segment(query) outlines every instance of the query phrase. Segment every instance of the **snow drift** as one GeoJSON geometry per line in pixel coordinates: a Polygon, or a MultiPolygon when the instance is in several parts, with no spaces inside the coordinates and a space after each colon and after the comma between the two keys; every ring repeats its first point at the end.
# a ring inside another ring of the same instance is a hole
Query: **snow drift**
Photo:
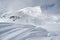
{"type": "MultiPolygon", "coordinates": [[[[14,12],[7,12],[1,15],[1,17],[0,18],[1,20],[0,20],[0,40],[55,40],[54,38],[55,38],[56,35],[53,35],[53,33],[52,34],[49,31],[44,28],[41,27],[42,26],[43,22],[46,24],[47,23],[52,21],[47,19],[46,17],[48,17],[50,19],[51,16],[49,16],[49,17],[45,15],[42,15],[40,7],[38,5],[37,7],[27,7],[27,8],[24,8],[14,12]],[[52,37],[52,35],[54,36],[52,37]],[[40,17],[39,17],[40,16],[40,17]],[[39,18],[38,17],[39,17],[39,18]],[[46,23],[45,22],[46,22],[46,23]]],[[[56,40],[59,39],[58,37],[56,40]]]]}

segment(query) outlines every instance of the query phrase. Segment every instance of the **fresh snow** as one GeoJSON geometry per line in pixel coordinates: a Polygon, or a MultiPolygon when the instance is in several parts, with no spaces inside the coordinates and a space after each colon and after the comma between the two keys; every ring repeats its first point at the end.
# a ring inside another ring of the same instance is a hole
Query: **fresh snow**
{"type": "MultiPolygon", "coordinates": [[[[44,14],[43,16],[40,6],[37,6],[37,7],[27,7],[27,8],[24,8],[14,12],[7,12],[1,15],[0,17],[0,40],[60,40],[60,32],[53,31],[51,32],[48,30],[45,27],[48,26],[52,22],[51,20],[46,20],[46,18],[47,16],[44,14]],[[47,25],[45,25],[46,23],[47,25]],[[44,16],[45,16],[45,17],[44,16]],[[44,26],[44,27],[43,27],[44,26]]],[[[48,17],[50,19],[51,16],[48,17]]],[[[54,20],[52,19],[54,21],[54,20]]],[[[53,17],[52,17],[53,18],[53,17]]],[[[54,18],[55,18],[55,17],[54,18]]],[[[57,20],[57,19],[56,19],[57,20]]]]}

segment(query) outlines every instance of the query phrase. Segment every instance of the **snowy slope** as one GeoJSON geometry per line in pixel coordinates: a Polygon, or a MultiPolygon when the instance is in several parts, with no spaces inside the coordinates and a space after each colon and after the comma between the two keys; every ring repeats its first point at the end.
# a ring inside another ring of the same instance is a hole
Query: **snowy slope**
{"type": "Polygon", "coordinates": [[[12,24],[11,23],[8,23],[8,24],[7,23],[4,23],[4,24],[3,23],[0,23],[0,24],[3,24],[0,26],[0,40],[20,40],[20,39],[23,40],[23,39],[27,39],[27,38],[34,37],[35,36],[36,37],[37,36],[37,37],[42,37],[43,36],[45,37],[45,36],[48,36],[47,34],[48,34],[48,31],[42,28],[37,28],[35,26],[32,25],[12,24]],[[45,33],[47,33],[45,34],[45,33]],[[35,35],[35,34],[37,34],[35,35]],[[33,34],[34,34],[34,35],[33,34]],[[39,35],[38,35],[39,34],[39,35]],[[43,35],[44,34],[44,35],[43,35]]]}
{"type": "MultiPolygon", "coordinates": [[[[14,12],[6,12],[6,13],[2,14],[0,18],[0,40],[60,40],[60,36],[59,35],[57,35],[56,34],[54,35],[54,33],[49,32],[48,30],[46,30],[46,29],[41,27],[41,25],[43,26],[44,22],[45,24],[47,23],[48,24],[48,22],[51,22],[51,20],[48,20],[46,21],[46,18],[45,17],[47,17],[46,15],[42,15],[40,7],[38,6],[37,7],[27,7],[27,8],[24,8],[14,12]],[[40,16],[40,18],[38,18],[40,16]],[[44,16],[46,16],[44,17],[44,16]],[[42,20],[42,19],[44,19],[42,20]],[[46,23],[45,22],[46,22],[46,23]]],[[[49,17],[51,16],[48,17],[50,19],[49,17]]],[[[55,21],[53,20],[53,21],[55,21]]]]}
{"type": "Polygon", "coordinates": [[[53,31],[56,31],[56,30],[59,31],[60,30],[60,27],[59,26],[60,26],[60,16],[57,16],[57,15],[48,15],[49,14],[43,13],[39,11],[42,11],[38,5],[37,7],[27,7],[19,10],[21,10],[13,11],[11,12],[10,10],[9,12],[6,12],[1,15],[2,21],[5,21],[5,20],[11,22],[15,23],[15,24],[31,24],[39,27],[42,27],[48,30],[48,31],[52,31],[53,30],[53,31]],[[35,17],[34,15],[36,15],[35,17]],[[27,10],[28,10],[28,11],[27,10]],[[35,14],[34,13],[35,13],[35,14]],[[33,14],[34,14],[34,15],[33,14]]]}
{"type": "Polygon", "coordinates": [[[41,10],[39,6],[36,7],[27,7],[27,8],[24,8],[14,12],[7,12],[1,15],[1,18],[5,18],[8,19],[10,21],[15,23],[19,23],[20,24],[20,23],[23,24],[24,23],[24,24],[34,24],[34,25],[37,24],[40,25],[41,24],[40,22],[43,21],[37,18],[39,15],[41,15],[41,10]],[[37,22],[38,20],[39,22],[37,22]],[[35,23],[35,24],[34,24],[35,23]]]}
{"type": "Polygon", "coordinates": [[[1,24],[0,29],[0,40],[60,40],[60,36],[48,36],[48,32],[49,33],[47,30],[40,27],[38,28],[35,27],[37,26],[29,25],[15,24],[9,23],[4,22],[6,23],[0,23],[1,24]]]}
{"type": "Polygon", "coordinates": [[[16,16],[20,16],[20,17],[24,15],[28,15],[33,17],[37,17],[37,16],[41,15],[41,10],[40,6],[36,6],[38,7],[28,7],[18,10],[14,12],[9,11],[11,12],[7,12],[1,15],[1,17],[5,17],[16,16]]]}

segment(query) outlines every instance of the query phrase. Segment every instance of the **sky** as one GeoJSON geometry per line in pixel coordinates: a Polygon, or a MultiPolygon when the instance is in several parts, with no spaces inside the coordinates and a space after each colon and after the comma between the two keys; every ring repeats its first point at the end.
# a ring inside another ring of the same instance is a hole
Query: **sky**
{"type": "Polygon", "coordinates": [[[59,15],[60,5],[60,0],[0,0],[0,12],[3,12],[1,13],[8,11],[13,11],[18,10],[22,8],[33,6],[41,6],[42,11],[46,12],[44,11],[46,10],[48,14],[48,12],[51,13],[49,12],[53,13],[57,13],[57,11],[59,15]],[[52,12],[52,10],[53,10],[53,11],[52,12]]]}

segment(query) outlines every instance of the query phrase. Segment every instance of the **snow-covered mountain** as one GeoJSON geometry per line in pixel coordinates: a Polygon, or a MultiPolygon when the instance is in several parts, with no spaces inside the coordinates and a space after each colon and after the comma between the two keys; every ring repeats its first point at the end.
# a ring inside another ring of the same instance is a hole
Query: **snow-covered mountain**
{"type": "Polygon", "coordinates": [[[34,24],[39,24],[39,26],[41,21],[37,18],[40,14],[41,16],[41,9],[38,5],[37,7],[30,7],[24,8],[14,12],[7,12],[1,15],[1,18],[7,19],[12,22],[13,22],[17,23],[15,22],[20,23],[22,24],[23,23],[27,24],[25,23],[29,24],[36,23],[34,24]],[[39,21],[39,22],[38,23],[38,21],[39,21]]]}
{"type": "Polygon", "coordinates": [[[37,16],[41,15],[41,10],[40,6],[36,6],[38,7],[28,7],[18,10],[14,12],[7,12],[1,15],[1,17],[5,17],[16,16],[20,16],[20,17],[24,15],[28,15],[33,17],[37,17],[37,16]]]}
{"type": "MultiPolygon", "coordinates": [[[[41,10],[39,6],[36,7],[27,7],[27,8],[23,8],[23,9],[18,10],[14,12],[7,12],[3,14],[0,16],[0,40],[55,40],[54,38],[55,38],[56,34],[53,33],[50,33],[49,31],[39,25],[42,25],[44,21],[45,22],[44,20],[46,20],[46,18],[44,18],[44,15],[42,15],[41,10]],[[40,16],[40,18],[38,18],[40,16]],[[42,16],[43,16],[43,17],[42,16]],[[43,20],[42,19],[43,19],[43,20]],[[53,36],[53,37],[52,37],[53,36]]],[[[58,37],[56,40],[59,39],[58,37]]],[[[50,20],[48,20],[50,22],[50,20]]],[[[47,17],[47,16],[46,16],[47,17]]],[[[47,22],[47,21],[46,21],[47,22]]]]}
{"type": "Polygon", "coordinates": [[[40,37],[44,36],[48,36],[48,31],[40,27],[39,28],[32,24],[35,24],[33,23],[38,24],[38,23],[41,24],[37,21],[39,21],[39,19],[35,18],[41,13],[40,10],[41,12],[40,7],[29,7],[27,8],[26,8],[19,10],[15,12],[7,12],[1,15],[0,20],[1,18],[0,22],[1,20],[0,25],[1,23],[0,28],[0,32],[1,36],[0,34],[0,40],[20,40],[18,39],[23,40],[24,38],[24,40],[28,38],[34,37],[34,36],[40,37]],[[37,11],[39,11],[35,13],[37,14],[34,14],[36,10],[37,11]],[[35,20],[35,21],[34,22],[34,20],[35,20]],[[19,23],[19,24],[18,25],[18,23],[19,23]],[[34,34],[34,35],[33,36],[33,34],[34,34]],[[35,34],[36,34],[37,35],[35,35],[35,34]],[[43,34],[44,34],[44,35],[43,36],[43,34]]]}

